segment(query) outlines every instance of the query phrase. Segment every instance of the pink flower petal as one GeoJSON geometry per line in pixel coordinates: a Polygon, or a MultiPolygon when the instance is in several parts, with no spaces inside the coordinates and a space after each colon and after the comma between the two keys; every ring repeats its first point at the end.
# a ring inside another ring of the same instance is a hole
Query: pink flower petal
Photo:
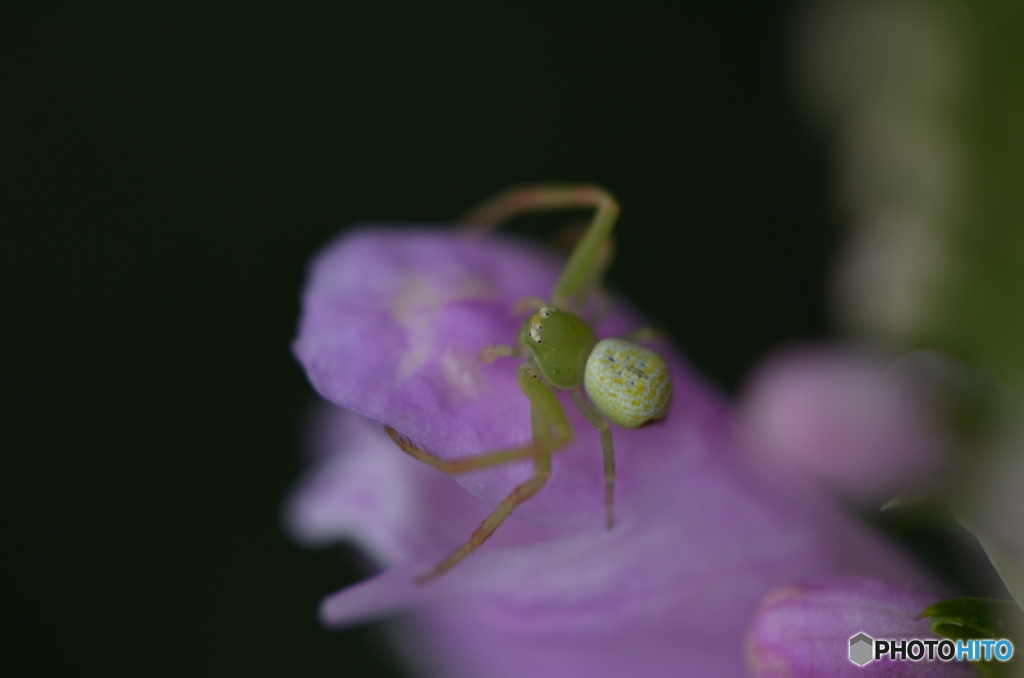
{"type": "Polygon", "coordinates": [[[977,677],[977,670],[968,662],[873,660],[861,667],[849,660],[849,639],[862,632],[874,639],[919,639],[938,638],[930,629],[929,620],[918,617],[926,607],[942,599],[938,594],[876,579],[852,578],[822,578],[788,586],[773,593],[763,602],[748,636],[747,652],[754,675],[758,678],[865,677],[920,678],[977,677]]]}
{"type": "Polygon", "coordinates": [[[766,440],[760,451],[787,461],[795,461],[843,495],[876,506],[935,475],[942,466],[946,450],[935,421],[929,418],[928,404],[909,381],[897,378],[887,370],[893,361],[878,353],[847,346],[805,346],[786,350],[768,359],[751,380],[746,390],[744,416],[752,430],[766,440]]]}

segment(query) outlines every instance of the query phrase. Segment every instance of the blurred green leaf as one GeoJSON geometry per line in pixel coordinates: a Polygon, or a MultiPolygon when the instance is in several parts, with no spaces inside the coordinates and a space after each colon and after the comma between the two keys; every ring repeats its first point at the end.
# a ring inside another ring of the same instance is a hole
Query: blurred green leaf
{"type": "Polygon", "coordinates": [[[1013,629],[1018,628],[1024,623],[1024,616],[1016,605],[1011,601],[965,597],[958,597],[929,606],[921,613],[922,617],[931,618],[933,630],[938,631],[937,626],[960,627],[966,635],[956,636],[963,638],[1010,638],[1013,629]]]}
{"type": "MultiPolygon", "coordinates": [[[[940,602],[928,607],[921,613],[922,617],[931,618],[931,630],[941,636],[955,640],[1010,638],[1016,648],[1022,644],[1013,635],[1013,630],[1024,628],[1024,616],[1013,602],[1000,600],[962,597],[940,602]]],[[[1021,661],[1018,659],[1010,663],[996,661],[985,661],[973,662],[983,675],[993,678],[1003,678],[1013,675],[1013,668],[1021,661]]]]}

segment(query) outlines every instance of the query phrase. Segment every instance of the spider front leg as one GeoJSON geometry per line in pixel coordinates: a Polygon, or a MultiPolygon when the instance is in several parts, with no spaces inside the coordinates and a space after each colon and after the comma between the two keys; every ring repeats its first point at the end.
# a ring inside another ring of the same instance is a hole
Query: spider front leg
{"type": "Polygon", "coordinates": [[[485,363],[492,363],[501,357],[525,357],[524,351],[522,346],[518,344],[514,346],[504,345],[493,345],[485,347],[478,353],[478,360],[485,363]]]}
{"type": "Polygon", "coordinates": [[[464,219],[466,223],[483,230],[488,230],[513,217],[524,213],[560,209],[595,208],[595,214],[582,238],[576,246],[552,292],[552,305],[562,308],[574,308],[579,306],[600,282],[612,258],[611,233],[619,213],[619,205],[612,195],[601,187],[589,185],[543,185],[512,188],[483,203],[469,213],[464,219]]]}
{"type": "Polygon", "coordinates": [[[633,343],[643,343],[666,338],[665,333],[660,329],[653,327],[641,327],[620,336],[617,338],[633,343]]]}
{"type": "Polygon", "coordinates": [[[564,410],[554,393],[543,381],[539,373],[532,363],[524,363],[518,370],[518,384],[531,403],[532,444],[458,460],[444,460],[424,451],[401,437],[392,429],[388,428],[388,433],[402,449],[419,460],[449,474],[488,467],[528,457],[534,458],[535,471],[533,477],[515,488],[481,524],[472,534],[469,540],[432,570],[417,578],[418,583],[425,583],[448,571],[486,541],[516,507],[530,498],[540,490],[550,477],[552,454],[570,443],[573,438],[572,429],[564,410]]]}

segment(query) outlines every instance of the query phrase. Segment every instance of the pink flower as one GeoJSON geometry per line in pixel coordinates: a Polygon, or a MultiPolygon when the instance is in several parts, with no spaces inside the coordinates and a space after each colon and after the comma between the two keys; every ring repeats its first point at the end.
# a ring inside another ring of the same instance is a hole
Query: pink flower
{"type": "Polygon", "coordinates": [[[764,601],[748,638],[748,654],[759,678],[779,678],[804,675],[819,675],[837,678],[882,675],[902,678],[942,676],[977,676],[975,668],[967,662],[942,663],[938,660],[917,662],[895,661],[886,656],[861,667],[834,652],[836,645],[845,644],[861,632],[875,639],[898,640],[937,638],[930,630],[929,620],[920,618],[920,612],[934,602],[934,595],[915,588],[867,579],[826,578],[805,582],[778,590],[764,601]]]}
{"type": "MultiPolygon", "coordinates": [[[[749,676],[744,641],[764,596],[812,577],[856,576],[897,586],[930,586],[920,571],[896,550],[839,511],[819,489],[793,475],[762,465],[764,457],[740,446],[737,424],[722,398],[703,382],[666,341],[656,347],[670,365],[676,390],[665,422],[635,430],[614,429],[618,479],[615,528],[604,530],[601,448],[596,430],[567,406],[578,438],[555,458],[552,478],[536,497],[523,504],[486,544],[450,572],[424,586],[413,581],[461,543],[494,506],[533,472],[529,460],[449,478],[404,455],[382,431],[385,424],[441,458],[456,459],[530,440],[529,403],[517,387],[513,358],[485,364],[475,358],[483,346],[513,342],[521,321],[510,312],[519,299],[549,294],[561,264],[549,253],[506,238],[481,238],[459,232],[376,227],[359,230],[332,242],[315,260],[303,299],[303,313],[294,349],[316,390],[339,408],[325,406],[318,417],[318,455],[290,501],[287,520],[297,537],[311,544],[346,539],[361,545],[382,569],[375,577],[326,598],[320,611],[325,624],[339,627],[402,611],[407,616],[400,641],[411,647],[420,670],[443,676],[749,676]]],[[[597,329],[599,337],[623,334],[646,323],[622,301],[616,299],[597,329]]],[[[845,663],[848,638],[840,638],[834,652],[845,663]]],[[[922,594],[924,605],[940,596],[922,594]]]]}
{"type": "Polygon", "coordinates": [[[899,493],[925,485],[946,466],[949,448],[946,432],[940,429],[935,404],[927,396],[937,391],[925,379],[926,355],[908,355],[894,364],[893,357],[860,346],[819,344],[790,347],[771,356],[755,372],[746,389],[742,414],[752,430],[764,438],[760,451],[780,463],[795,462],[837,494],[875,510],[899,493]]]}

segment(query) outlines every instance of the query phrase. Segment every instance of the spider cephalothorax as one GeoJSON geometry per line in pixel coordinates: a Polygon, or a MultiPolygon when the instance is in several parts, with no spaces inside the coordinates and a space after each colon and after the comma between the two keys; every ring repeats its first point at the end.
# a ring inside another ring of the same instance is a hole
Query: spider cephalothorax
{"type": "Polygon", "coordinates": [[[545,305],[524,322],[519,338],[519,343],[529,349],[542,375],[556,388],[566,389],[575,387],[583,383],[587,359],[596,341],[594,332],[589,325],[577,315],[545,305]]]}

